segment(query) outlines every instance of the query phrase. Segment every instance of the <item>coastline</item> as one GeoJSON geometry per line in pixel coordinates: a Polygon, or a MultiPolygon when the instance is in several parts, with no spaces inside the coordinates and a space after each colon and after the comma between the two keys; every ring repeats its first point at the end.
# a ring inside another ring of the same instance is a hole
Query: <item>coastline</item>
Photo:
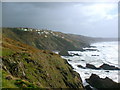
{"type": "MultiPolygon", "coordinates": [[[[108,77],[108,78],[113,80],[113,82],[119,83],[118,80],[118,72],[116,68],[115,67],[115,66],[119,68],[118,65],[112,64],[105,62],[102,61],[100,65],[99,62],[97,66],[97,63],[93,63],[94,67],[94,68],[95,69],[87,68],[86,68],[85,60],[86,62],[85,58],[82,57],[84,57],[83,52],[84,52],[86,51],[80,52],[82,51],[69,51],[69,54],[74,56],[63,56],[62,58],[68,59],[67,60],[69,64],[71,64],[75,71],[79,73],[81,76],[84,86],[88,85],[90,84],[86,83],[85,79],[90,78],[90,77],[92,74],[96,74],[96,75],[100,76],[101,79],[108,77]],[[107,63],[106,65],[108,64],[110,68],[108,68],[108,70],[101,70],[103,69],[97,70],[95,68],[98,67],[99,67],[105,63],[107,63]],[[111,67],[114,67],[115,70],[109,70],[111,67]],[[78,66],[78,65],[83,65],[79,67],[78,66]]],[[[93,50],[87,50],[86,53],[86,55],[87,55],[88,51],[89,52],[93,53],[94,51],[94,54],[93,55],[89,53],[90,55],[88,57],[94,58],[96,57],[96,59],[102,55],[99,56],[100,52],[101,51],[93,50]],[[99,52],[97,53],[95,55],[95,52],[99,52]]],[[[86,49],[97,49],[97,47],[92,44],[91,47],[88,48],[88,46],[86,49]]],[[[102,45],[104,45],[105,44],[100,45],[104,48],[106,47],[102,45]]],[[[99,42],[102,43],[108,43],[110,42],[99,42]]],[[[86,57],[87,60],[89,60],[91,60],[89,59],[91,58],[87,59],[87,56],[86,57]]],[[[114,43],[113,41],[111,42],[110,43],[114,43]]],[[[86,63],[91,63],[87,61],[87,62],[86,63]]],[[[118,57],[114,55],[116,58],[118,57]]],[[[113,46],[112,44],[111,46],[113,46]]]]}

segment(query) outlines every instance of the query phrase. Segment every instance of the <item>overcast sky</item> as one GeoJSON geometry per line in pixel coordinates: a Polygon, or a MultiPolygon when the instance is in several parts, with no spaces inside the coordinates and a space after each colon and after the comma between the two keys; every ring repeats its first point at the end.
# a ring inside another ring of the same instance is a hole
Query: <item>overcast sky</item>
{"type": "Polygon", "coordinates": [[[2,9],[3,11],[2,16],[3,14],[3,27],[28,27],[33,28],[46,29],[63,32],[66,33],[70,33],[88,36],[97,37],[117,37],[118,33],[118,4],[116,3],[93,3],[89,2],[73,3],[68,3],[63,2],[59,3],[48,2],[44,3],[40,2],[35,2],[37,3],[31,2],[32,3],[26,2],[28,3],[22,2],[24,3],[18,2],[20,3],[11,2],[9,3],[8,2],[1,4],[3,5],[2,9]]]}

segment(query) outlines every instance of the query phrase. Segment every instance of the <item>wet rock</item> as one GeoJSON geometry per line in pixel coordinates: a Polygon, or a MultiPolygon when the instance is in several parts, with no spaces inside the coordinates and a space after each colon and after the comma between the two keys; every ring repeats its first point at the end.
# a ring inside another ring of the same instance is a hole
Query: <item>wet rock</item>
{"type": "Polygon", "coordinates": [[[86,68],[94,69],[98,69],[98,68],[91,64],[86,64],[86,68]]]}
{"type": "Polygon", "coordinates": [[[98,55],[90,55],[93,56],[100,56],[98,55]]]}
{"type": "Polygon", "coordinates": [[[59,55],[64,56],[73,56],[71,55],[67,52],[69,51],[63,50],[59,52],[59,55]]]}
{"type": "Polygon", "coordinates": [[[93,87],[99,89],[97,90],[101,90],[105,88],[110,88],[108,89],[115,88],[113,89],[117,88],[115,89],[118,90],[119,87],[120,89],[120,83],[117,83],[107,77],[105,78],[101,78],[97,75],[96,74],[92,74],[89,79],[86,79],[87,84],[88,83],[93,87]]]}
{"type": "Polygon", "coordinates": [[[86,72],[85,74],[89,75],[90,74],[86,72]]]}
{"type": "Polygon", "coordinates": [[[106,71],[104,72],[108,72],[110,71],[106,71]]]}
{"type": "Polygon", "coordinates": [[[86,60],[82,60],[80,61],[84,61],[86,60]]]}
{"type": "Polygon", "coordinates": [[[88,46],[92,48],[98,48],[95,46],[88,46]]]}
{"type": "Polygon", "coordinates": [[[73,56],[83,56],[78,54],[77,54],[73,54],[73,56]]]}
{"type": "Polygon", "coordinates": [[[69,59],[68,59],[68,61],[73,61],[69,59]]]}
{"type": "Polygon", "coordinates": [[[109,70],[120,70],[120,68],[110,65],[106,64],[104,64],[99,67],[100,69],[109,70]]]}
{"type": "Polygon", "coordinates": [[[87,51],[98,51],[100,50],[94,49],[84,49],[87,51]]]}
{"type": "Polygon", "coordinates": [[[77,65],[77,67],[84,69],[87,69],[81,65],[77,65]]]}
{"type": "Polygon", "coordinates": [[[94,90],[89,86],[91,85],[86,85],[85,88],[87,90],[94,90]]]}
{"type": "Polygon", "coordinates": [[[80,49],[82,50],[78,50],[82,52],[87,51],[84,49],[80,49]]]}

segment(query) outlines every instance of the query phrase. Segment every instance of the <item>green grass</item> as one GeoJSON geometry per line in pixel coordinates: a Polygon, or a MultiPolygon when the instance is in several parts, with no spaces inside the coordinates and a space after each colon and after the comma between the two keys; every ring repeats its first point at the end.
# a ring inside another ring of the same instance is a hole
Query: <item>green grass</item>
{"type": "Polygon", "coordinates": [[[8,56],[14,53],[11,49],[3,48],[1,52],[2,52],[2,56],[8,56]]]}
{"type": "Polygon", "coordinates": [[[67,61],[61,58],[60,55],[58,55],[49,51],[36,49],[32,47],[21,43],[14,40],[9,39],[4,37],[5,38],[3,42],[3,54],[2,52],[3,58],[2,62],[3,64],[3,81],[2,81],[4,89],[5,88],[20,88],[24,87],[29,88],[64,88],[75,87],[77,88],[82,87],[81,81],[78,79],[79,77],[78,75],[75,75],[72,69],[68,64],[67,61]],[[5,78],[9,75],[11,75],[13,78],[9,80],[5,78]],[[78,80],[76,80],[77,77],[78,80]],[[76,76],[76,78],[74,77],[76,76]]]}
{"type": "Polygon", "coordinates": [[[10,74],[3,70],[2,71],[2,88],[39,88],[37,86],[32,83],[29,82],[25,80],[23,80],[19,78],[14,77],[10,80],[6,79],[6,76],[10,75],[10,74]]]}
{"type": "MultiPolygon", "coordinates": [[[[3,62],[5,66],[6,66],[8,71],[15,77],[20,78],[16,80],[6,80],[4,77],[3,82],[3,86],[10,87],[25,87],[29,88],[44,87],[57,87],[61,88],[61,87],[65,88],[70,87],[66,85],[65,82],[68,82],[74,86],[75,82],[76,84],[80,81],[76,81],[73,76],[74,76],[73,73],[72,73],[68,70],[71,69],[68,64],[65,64],[64,60],[57,55],[52,55],[48,52],[45,52],[48,54],[43,53],[39,53],[41,54],[39,55],[44,57],[36,58],[40,56],[35,54],[31,55],[36,57],[31,57],[29,54],[25,53],[17,53],[17,55],[14,53],[12,54],[16,55],[16,57],[12,58],[12,56],[14,55],[7,56],[3,62]],[[22,73],[24,71],[26,79],[26,81],[24,81],[24,77],[22,73]],[[15,69],[16,67],[18,70],[17,72],[15,69]],[[11,59],[6,60],[8,59],[6,58],[11,58],[11,59]],[[27,59],[28,61],[24,60],[27,59]],[[37,84],[38,82],[39,84],[39,85],[37,84]],[[19,64],[20,63],[22,64],[19,64]],[[16,65],[13,65],[14,64],[16,65]]],[[[3,73],[3,76],[7,76],[8,75],[3,73]]]]}
{"type": "Polygon", "coordinates": [[[0,56],[2,56],[2,48],[0,46],[0,56]]]}
{"type": "Polygon", "coordinates": [[[66,38],[57,37],[53,35],[49,34],[47,38],[43,37],[45,36],[45,34],[41,35],[36,34],[36,32],[25,32],[17,28],[3,28],[3,35],[14,40],[19,41],[21,42],[29,45],[39,49],[50,50],[76,50],[81,49],[80,46],[82,46],[86,45],[86,43],[82,43],[81,40],[76,40],[76,38],[72,37],[71,37],[68,35],[63,33],[55,32],[57,35],[61,36],[65,36],[66,38]]]}
{"type": "Polygon", "coordinates": [[[3,70],[2,73],[2,88],[19,88],[14,84],[15,82],[15,80],[7,80],[5,77],[10,74],[8,74],[8,73],[3,70]]]}
{"type": "Polygon", "coordinates": [[[16,80],[14,84],[20,88],[39,88],[33,84],[23,80],[19,79],[17,80],[16,80]]]}

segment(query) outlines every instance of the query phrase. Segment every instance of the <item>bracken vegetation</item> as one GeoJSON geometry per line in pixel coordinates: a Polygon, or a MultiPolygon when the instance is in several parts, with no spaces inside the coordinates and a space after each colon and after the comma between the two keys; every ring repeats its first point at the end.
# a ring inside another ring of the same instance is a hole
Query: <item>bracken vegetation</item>
{"type": "MultiPolygon", "coordinates": [[[[48,50],[52,50],[50,51],[57,50],[79,50],[83,48],[81,47],[89,46],[89,44],[86,40],[86,42],[84,41],[85,37],[83,39],[83,35],[82,37],[74,35],[65,34],[60,32],[55,32],[47,30],[43,30],[39,31],[39,32],[34,30],[32,31],[23,31],[22,29],[16,28],[3,28],[3,34],[7,37],[12,39],[26,44],[34,47],[39,49],[48,50]],[[39,34],[40,31],[41,34],[39,34]]],[[[92,38],[88,38],[86,39],[91,39],[92,38]]],[[[91,40],[87,40],[89,41],[91,40]]]]}
{"type": "MultiPolygon", "coordinates": [[[[30,46],[28,45],[30,44],[20,43],[26,41],[20,38],[25,38],[25,37],[22,33],[22,31],[19,32],[19,35],[21,36],[17,36],[18,34],[13,34],[13,32],[9,31],[3,33],[2,44],[2,57],[1,55],[2,61],[2,82],[3,88],[79,88],[83,89],[83,87],[81,79],[79,75],[79,74],[72,70],[72,67],[68,64],[66,60],[62,59],[61,56],[50,51],[46,50],[40,50],[36,48],[32,47],[34,44],[30,46]],[[10,39],[12,38],[16,39],[16,40],[10,39]],[[17,39],[19,41],[16,41],[17,39]]],[[[29,40],[33,38],[28,38],[26,34],[26,37],[29,40]]],[[[32,44],[32,42],[29,43],[32,44]]],[[[33,37],[36,38],[38,37],[33,37]]],[[[37,41],[36,42],[37,44],[37,41]]]]}

